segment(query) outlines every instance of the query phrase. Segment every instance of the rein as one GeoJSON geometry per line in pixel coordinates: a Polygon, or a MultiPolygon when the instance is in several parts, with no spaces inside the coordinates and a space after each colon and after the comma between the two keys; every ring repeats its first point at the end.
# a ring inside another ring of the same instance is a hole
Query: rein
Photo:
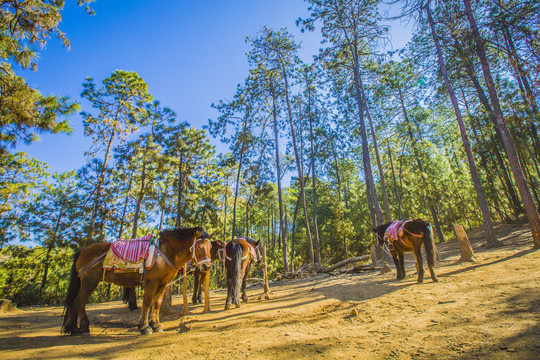
{"type": "MultiPolygon", "coordinates": [[[[211,240],[200,238],[195,238],[191,247],[190,246],[190,250],[192,254],[192,258],[194,259],[195,265],[209,263],[207,262],[211,262],[211,258],[206,258],[199,261],[198,256],[197,258],[196,247],[197,243],[201,241],[205,241],[209,242],[211,240]]],[[[163,258],[169,267],[170,267],[178,271],[181,268],[176,267],[166,256],[161,250],[159,247],[159,243],[157,244],[156,245],[157,253],[163,258]]]]}
{"type": "Polygon", "coordinates": [[[106,251],[98,257],[96,258],[91,262],[82,268],[78,273],[79,275],[83,273],[91,267],[98,263],[101,259],[105,258],[106,255],[108,251],[106,251]]]}

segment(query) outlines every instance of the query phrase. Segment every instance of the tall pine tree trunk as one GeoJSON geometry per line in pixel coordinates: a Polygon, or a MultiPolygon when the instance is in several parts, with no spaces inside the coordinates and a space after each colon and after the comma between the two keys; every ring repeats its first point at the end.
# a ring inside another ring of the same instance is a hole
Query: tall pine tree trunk
{"type": "Polygon", "coordinates": [[[175,227],[179,228],[181,224],[181,213],[183,193],[183,177],[184,177],[182,168],[184,159],[182,154],[179,154],[178,174],[177,197],[177,203],[175,227]]]}
{"type": "Polygon", "coordinates": [[[463,145],[467,158],[470,173],[477,196],[478,203],[482,214],[483,224],[487,242],[491,246],[499,245],[494,233],[489,208],[481,183],[465,126],[454,90],[449,79],[441,48],[429,7],[426,7],[427,16],[435,46],[437,54],[440,70],[453,106],[458,124],[463,145]]]}
{"type": "Polygon", "coordinates": [[[477,54],[479,58],[493,108],[497,124],[503,139],[503,144],[506,150],[514,177],[520,194],[522,199],[531,230],[535,249],[540,247],[540,216],[536,207],[526,180],[512,139],[504,118],[487,59],[482,38],[477,27],[476,21],[472,12],[470,0],[464,0],[467,16],[476,46],[477,54]]]}
{"type": "Polygon", "coordinates": [[[320,242],[318,226],[317,219],[317,198],[316,183],[317,181],[315,165],[315,154],[314,145],[313,122],[311,110],[311,96],[308,101],[308,116],[309,120],[310,142],[311,167],[312,173],[312,213],[314,230],[315,244],[316,250],[315,248],[316,261],[319,266],[321,264],[320,253],[320,242]]]}
{"type": "Polygon", "coordinates": [[[276,167],[276,174],[278,186],[279,217],[280,226],[280,230],[281,240],[283,244],[282,252],[284,265],[284,271],[287,272],[289,271],[287,255],[286,240],[284,237],[284,228],[285,228],[282,196],[281,173],[279,150],[279,132],[277,118],[277,112],[276,95],[274,90],[273,83],[270,83],[273,105],[273,113],[272,111],[274,130],[275,149],[276,167]]]}
{"type": "Polygon", "coordinates": [[[374,151],[376,159],[379,175],[381,186],[381,191],[383,199],[383,203],[385,211],[385,221],[388,222],[392,221],[391,213],[390,212],[389,203],[386,186],[383,170],[379,154],[377,141],[376,136],[367,101],[363,85],[362,86],[362,96],[364,100],[364,104],[366,111],[367,116],[373,141],[374,151]]]}
{"type": "MultiPolygon", "coordinates": [[[[309,224],[309,217],[305,193],[303,170],[300,157],[298,150],[294,126],[291,105],[289,97],[289,88],[287,72],[280,56],[282,72],[285,84],[285,96],[292,140],[296,163],[301,196],[302,198],[302,203],[305,221],[306,231],[308,239],[310,264],[315,264],[313,241],[309,224]]],[[[284,259],[286,259],[286,243],[284,240],[283,245],[284,259]]]]}
{"type": "Polygon", "coordinates": [[[134,216],[134,219],[132,231],[132,238],[137,238],[138,223],[140,212],[140,210],[142,202],[144,195],[146,183],[146,162],[147,161],[143,160],[143,166],[141,176],[141,183],[137,200],[136,208],[134,216]]]}
{"type": "Polygon", "coordinates": [[[110,156],[113,141],[115,136],[115,132],[113,131],[109,139],[107,148],[99,178],[98,179],[98,183],[96,187],[94,201],[93,209],[91,217],[90,226],[88,234],[86,241],[86,245],[93,243],[93,237],[95,229],[95,224],[97,217],[98,210],[104,178],[110,156]]]}

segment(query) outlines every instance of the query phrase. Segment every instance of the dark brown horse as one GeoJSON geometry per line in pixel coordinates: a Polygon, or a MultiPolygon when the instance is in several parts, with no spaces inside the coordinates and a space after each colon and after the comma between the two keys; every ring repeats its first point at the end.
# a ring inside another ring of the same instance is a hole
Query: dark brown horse
{"type": "Polygon", "coordinates": [[[242,292],[242,300],[247,303],[248,299],[246,293],[247,276],[250,273],[252,264],[260,262],[261,258],[260,252],[258,247],[259,242],[249,238],[239,238],[233,240],[226,245],[224,253],[224,263],[227,275],[227,297],[225,306],[225,310],[230,309],[232,302],[238,307],[240,307],[240,292],[242,292]]]}
{"type": "Polygon", "coordinates": [[[373,229],[377,236],[378,241],[382,246],[387,245],[393,258],[397,273],[397,279],[401,280],[405,278],[404,258],[404,252],[413,252],[418,276],[417,281],[419,283],[423,282],[424,272],[423,261],[421,251],[422,244],[424,245],[431,277],[434,282],[439,281],[434,270],[436,251],[431,224],[427,221],[418,218],[411,220],[406,220],[403,225],[396,229],[397,240],[393,240],[391,235],[387,231],[392,223],[380,225],[373,229]]]}
{"type": "MultiPolygon", "coordinates": [[[[198,304],[202,303],[202,285],[208,272],[209,271],[204,271],[196,267],[194,271],[194,287],[192,301],[193,304],[198,304]]],[[[217,240],[211,242],[211,260],[216,261],[220,260],[220,254],[222,254],[226,244],[224,241],[217,240]]]]}
{"type": "Polygon", "coordinates": [[[144,280],[138,272],[124,272],[104,271],[103,264],[105,255],[109,250],[112,243],[101,243],[92,245],[80,250],[75,253],[66,299],[62,331],[67,334],[89,334],[89,321],[86,311],[86,301],[101,280],[127,287],[133,287],[139,285],[144,285],[144,292],[141,316],[137,327],[143,336],[154,332],[163,332],[160,324],[159,313],[163,296],[167,286],[174,278],[178,270],[189,260],[193,260],[196,265],[208,271],[212,264],[210,259],[211,237],[201,227],[184,229],[168,230],[160,232],[156,258],[152,267],[144,273],[144,280]]]}

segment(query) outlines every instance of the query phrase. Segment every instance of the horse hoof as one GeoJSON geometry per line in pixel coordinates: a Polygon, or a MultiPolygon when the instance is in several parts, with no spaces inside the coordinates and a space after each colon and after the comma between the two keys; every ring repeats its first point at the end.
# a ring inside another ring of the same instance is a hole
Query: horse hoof
{"type": "Polygon", "coordinates": [[[85,332],[81,333],[81,336],[84,337],[90,337],[90,332],[85,332]]]}
{"type": "Polygon", "coordinates": [[[246,297],[243,297],[242,300],[243,302],[247,303],[248,301],[247,295],[246,297]]]}
{"type": "Polygon", "coordinates": [[[150,328],[149,326],[141,330],[140,331],[141,335],[148,335],[152,334],[152,328],[150,328]]]}
{"type": "Polygon", "coordinates": [[[156,333],[163,333],[164,331],[161,326],[160,324],[160,326],[153,328],[153,332],[156,333]]]}
{"type": "Polygon", "coordinates": [[[231,304],[226,304],[225,306],[225,310],[229,310],[231,306],[231,304]]]}
{"type": "Polygon", "coordinates": [[[235,306],[236,308],[240,308],[241,304],[240,306],[240,303],[236,303],[235,306]]]}
{"type": "Polygon", "coordinates": [[[433,283],[434,282],[438,282],[440,280],[436,277],[434,278],[432,278],[433,283]]]}

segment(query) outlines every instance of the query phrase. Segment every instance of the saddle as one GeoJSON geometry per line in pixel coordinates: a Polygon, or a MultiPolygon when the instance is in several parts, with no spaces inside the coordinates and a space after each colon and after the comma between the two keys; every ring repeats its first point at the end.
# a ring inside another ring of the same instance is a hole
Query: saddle
{"type": "Polygon", "coordinates": [[[110,249],[107,253],[104,260],[103,266],[105,270],[123,272],[135,272],[144,273],[144,271],[150,269],[153,265],[157,254],[156,250],[157,244],[152,234],[149,234],[143,237],[135,239],[118,239],[112,243],[110,249]]]}
{"type": "MultiPolygon", "coordinates": [[[[392,222],[385,232],[384,239],[386,240],[389,250],[394,250],[394,244],[399,241],[404,245],[410,247],[413,245],[408,242],[405,242],[403,238],[404,231],[407,231],[404,228],[405,224],[411,220],[397,220],[392,222]]],[[[412,234],[414,236],[418,236],[420,235],[412,234]]]]}

